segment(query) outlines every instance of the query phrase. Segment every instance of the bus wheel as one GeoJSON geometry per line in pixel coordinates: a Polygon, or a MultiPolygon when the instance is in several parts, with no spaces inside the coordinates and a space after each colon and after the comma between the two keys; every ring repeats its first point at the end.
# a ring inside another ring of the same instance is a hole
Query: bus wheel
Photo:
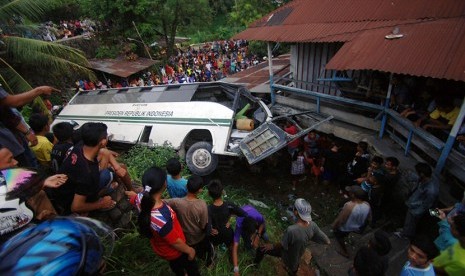
{"type": "Polygon", "coordinates": [[[204,176],[209,174],[213,172],[217,168],[218,162],[218,156],[212,153],[212,145],[208,142],[201,141],[203,142],[197,142],[192,145],[188,150],[186,154],[186,162],[189,168],[192,173],[200,176],[204,176]]]}

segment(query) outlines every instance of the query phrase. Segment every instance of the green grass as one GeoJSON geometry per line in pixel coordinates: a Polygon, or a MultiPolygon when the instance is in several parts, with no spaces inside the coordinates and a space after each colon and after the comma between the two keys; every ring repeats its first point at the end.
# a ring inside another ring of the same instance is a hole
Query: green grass
{"type": "MultiPolygon", "coordinates": [[[[167,275],[170,271],[168,262],[156,256],[151,247],[148,239],[139,235],[136,226],[137,215],[135,215],[132,228],[119,235],[120,237],[115,241],[113,253],[107,260],[106,275],[167,275]]],[[[140,183],[141,177],[144,171],[152,166],[165,167],[167,160],[173,157],[178,158],[175,150],[168,145],[151,148],[143,146],[135,146],[126,153],[121,156],[121,160],[128,165],[128,171],[133,179],[140,183]]],[[[239,265],[241,269],[241,275],[275,275],[275,265],[277,261],[272,258],[265,258],[261,265],[259,270],[252,266],[252,262],[254,256],[253,252],[248,252],[241,246],[239,246],[239,265]]],[[[273,242],[280,240],[283,230],[289,225],[281,221],[279,210],[272,207],[268,208],[255,207],[267,219],[266,226],[268,235],[273,242]]],[[[199,261],[202,275],[227,275],[232,273],[233,268],[228,251],[221,248],[217,248],[217,257],[213,268],[207,269],[202,261],[199,261]]],[[[252,199],[253,195],[243,189],[227,186],[225,189],[225,200],[233,202],[240,206],[249,204],[248,199],[252,199]]],[[[198,196],[209,204],[211,203],[211,199],[208,195],[206,187],[198,196]]],[[[190,175],[186,165],[181,175],[186,177],[190,175]]],[[[235,218],[231,218],[231,224],[235,226],[235,218]]],[[[265,202],[269,206],[273,206],[273,202],[265,202]]],[[[182,164],[185,161],[180,160],[182,164]]]]}
{"type": "MultiPolygon", "coordinates": [[[[107,266],[106,275],[167,275],[170,271],[168,262],[155,255],[151,248],[149,240],[139,235],[135,226],[115,241],[113,253],[107,260],[107,266]]],[[[259,269],[255,268],[252,264],[254,256],[253,252],[245,250],[240,244],[239,249],[239,265],[241,269],[241,275],[275,275],[276,272],[275,267],[278,260],[271,258],[265,258],[261,264],[259,269]]],[[[201,275],[227,275],[232,273],[233,266],[230,260],[229,252],[221,247],[217,247],[217,257],[212,268],[207,269],[202,261],[198,261],[201,268],[201,275]]],[[[264,208],[256,207],[267,219],[266,224],[267,231],[271,241],[278,241],[283,231],[287,225],[280,220],[279,212],[273,208],[268,209],[264,208]]],[[[243,205],[248,203],[248,193],[241,189],[227,188],[227,192],[226,200],[234,202],[239,205],[243,205]]],[[[203,189],[200,198],[206,199],[209,205],[210,199],[207,194],[206,189],[203,189]]],[[[233,225],[235,221],[233,217],[231,221],[233,225]]]]}

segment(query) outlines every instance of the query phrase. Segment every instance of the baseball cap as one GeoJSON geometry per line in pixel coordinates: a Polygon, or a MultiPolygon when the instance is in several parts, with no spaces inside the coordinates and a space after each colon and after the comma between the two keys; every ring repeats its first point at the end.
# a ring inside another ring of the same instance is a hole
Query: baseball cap
{"type": "Polygon", "coordinates": [[[310,204],[306,200],[302,198],[299,198],[295,200],[294,206],[298,214],[301,219],[307,222],[311,222],[312,221],[311,214],[312,209],[310,204]]]}

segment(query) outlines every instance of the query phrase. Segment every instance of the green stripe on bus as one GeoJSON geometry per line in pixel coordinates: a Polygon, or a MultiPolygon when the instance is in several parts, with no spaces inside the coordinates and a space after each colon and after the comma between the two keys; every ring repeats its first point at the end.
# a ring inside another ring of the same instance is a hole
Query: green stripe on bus
{"type": "Polygon", "coordinates": [[[143,117],[137,116],[139,117],[125,116],[116,116],[112,117],[106,116],[93,116],[73,115],[60,115],[56,118],[62,118],[60,117],[67,118],[84,119],[89,118],[87,119],[93,118],[91,119],[98,118],[106,119],[119,120],[125,119],[136,120],[152,120],[177,121],[189,121],[208,122],[227,123],[231,122],[231,119],[222,119],[194,118],[187,118],[165,117],[143,117]]]}
{"type": "Polygon", "coordinates": [[[189,118],[169,118],[139,117],[117,116],[113,117],[101,116],[80,116],[64,115],[60,115],[55,118],[60,119],[88,120],[114,122],[130,122],[147,123],[170,124],[195,125],[214,125],[229,126],[232,120],[228,119],[213,119],[189,118]]]}

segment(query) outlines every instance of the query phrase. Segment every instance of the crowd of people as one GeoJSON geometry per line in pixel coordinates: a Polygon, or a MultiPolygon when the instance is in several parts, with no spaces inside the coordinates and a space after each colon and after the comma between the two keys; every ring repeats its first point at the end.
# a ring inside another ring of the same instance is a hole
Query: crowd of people
{"type": "Polygon", "coordinates": [[[456,98],[451,94],[444,94],[443,92],[445,87],[438,81],[428,80],[420,85],[415,84],[411,79],[406,77],[397,76],[392,79],[392,94],[390,107],[399,112],[401,116],[412,121],[416,127],[420,127],[443,140],[447,139],[448,135],[459,115],[461,101],[460,97],[456,98]]]}
{"type": "Polygon", "coordinates": [[[248,49],[248,42],[244,40],[227,40],[223,41],[217,41],[207,44],[203,47],[199,47],[189,46],[186,50],[176,49],[177,53],[169,58],[168,62],[156,70],[148,70],[130,78],[108,79],[104,81],[98,81],[95,83],[89,80],[78,80],[76,83],[76,90],[90,90],[111,88],[134,87],[201,82],[218,81],[228,76],[256,65],[260,63],[260,59],[255,55],[251,54],[248,49]]]}
{"type": "Polygon", "coordinates": [[[51,42],[62,39],[65,39],[81,35],[88,35],[93,33],[98,29],[97,25],[93,20],[88,19],[81,20],[78,19],[74,20],[62,20],[57,24],[51,21],[46,22],[40,25],[38,28],[39,35],[42,40],[51,42]]]}
{"type": "MultiPolygon", "coordinates": [[[[234,274],[239,275],[241,271],[238,255],[240,245],[254,251],[254,264],[258,267],[265,255],[279,257],[289,275],[296,275],[303,255],[310,240],[330,245],[330,239],[312,219],[312,208],[309,201],[298,197],[291,206],[295,222],[287,228],[278,242],[271,240],[267,232],[266,217],[253,205],[239,206],[235,203],[223,200],[223,187],[219,179],[204,183],[201,177],[194,175],[186,179],[181,175],[182,165],[177,158],[168,160],[165,168],[153,167],[143,173],[141,186],[135,185],[128,174],[126,165],[116,161],[117,154],[107,149],[108,137],[107,126],[103,123],[85,123],[78,130],[70,123],[62,122],[50,127],[50,114],[32,113],[27,123],[15,108],[31,102],[36,96],[49,95],[57,89],[43,85],[19,95],[10,95],[0,88],[0,165],[3,202],[12,203],[12,198],[19,198],[27,203],[27,208],[17,203],[17,213],[3,215],[0,233],[2,239],[8,239],[10,233],[20,230],[32,220],[42,221],[60,216],[73,217],[77,216],[92,217],[97,213],[111,212],[117,203],[114,198],[115,190],[122,186],[129,201],[138,210],[138,228],[142,237],[147,237],[155,254],[168,261],[171,269],[177,275],[200,275],[199,265],[212,266],[215,262],[215,248],[221,245],[229,249],[234,274]],[[208,204],[197,196],[205,186],[213,203],[208,204]],[[166,189],[170,198],[162,197],[166,189]]],[[[359,142],[349,163],[342,162],[341,145],[331,136],[311,131],[308,135],[289,144],[287,149],[291,160],[292,190],[305,189],[298,184],[303,177],[314,177],[317,184],[338,186],[341,195],[348,199],[332,224],[332,232],[338,245],[338,252],[345,257],[351,257],[344,240],[351,232],[362,233],[368,225],[375,227],[383,220],[389,219],[403,211],[400,206],[405,206],[403,228],[394,235],[411,241],[408,253],[408,261],[402,271],[402,276],[414,273],[431,273],[425,275],[463,275],[465,268],[465,200],[449,208],[436,209],[439,190],[439,184],[432,175],[431,167],[425,163],[416,163],[415,170],[402,180],[412,184],[405,194],[400,187],[401,177],[398,158],[371,156],[366,142],[359,142]],[[417,229],[418,223],[431,213],[439,218],[440,233],[434,242],[417,229]]],[[[350,275],[385,275],[388,266],[387,255],[391,248],[387,232],[376,231],[371,241],[356,252],[350,275]]],[[[290,123],[282,127],[287,133],[295,134],[296,126],[290,123]]]]}
{"type": "MultiPolygon", "coordinates": [[[[465,226],[465,192],[462,201],[451,207],[438,209],[439,185],[438,181],[433,175],[431,167],[426,163],[420,162],[415,165],[415,171],[402,174],[400,170],[400,161],[395,157],[370,156],[367,143],[362,141],[357,144],[354,156],[346,163],[339,143],[329,135],[320,134],[312,131],[302,139],[297,139],[288,144],[288,151],[291,157],[292,190],[300,189],[297,185],[303,177],[310,176],[314,178],[315,182],[338,187],[341,195],[348,199],[332,224],[332,231],[338,244],[338,253],[349,259],[350,253],[346,247],[346,237],[351,233],[363,233],[368,224],[374,229],[387,220],[394,221],[400,217],[404,217],[403,227],[393,233],[396,237],[412,241],[408,253],[408,261],[400,275],[463,275],[465,271],[465,248],[463,243],[465,226]],[[423,231],[418,231],[417,225],[432,215],[438,217],[439,234],[434,241],[423,231]]],[[[370,244],[357,251],[354,262],[355,275],[383,275],[388,270],[386,257],[391,245],[385,245],[381,253],[369,252],[370,244]],[[379,264],[376,260],[375,256],[379,257],[379,264]],[[376,270],[370,272],[366,269],[376,270]]],[[[284,128],[286,132],[293,135],[297,132],[296,126],[288,122],[284,128]]],[[[378,232],[377,235],[387,236],[387,233],[378,232]]]]}

